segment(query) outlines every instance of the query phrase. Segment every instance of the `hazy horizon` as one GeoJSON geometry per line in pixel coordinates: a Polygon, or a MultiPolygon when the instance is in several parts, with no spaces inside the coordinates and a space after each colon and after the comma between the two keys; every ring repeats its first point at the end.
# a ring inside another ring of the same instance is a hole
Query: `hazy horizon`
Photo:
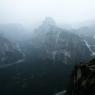
{"type": "Polygon", "coordinates": [[[56,22],[57,23],[71,25],[73,25],[84,22],[88,22],[95,21],[95,1],[93,0],[0,0],[0,21],[1,25],[3,23],[20,23],[25,25],[28,24],[33,24],[35,27],[35,25],[41,23],[39,22],[43,21],[46,16],[52,17],[56,22]]]}

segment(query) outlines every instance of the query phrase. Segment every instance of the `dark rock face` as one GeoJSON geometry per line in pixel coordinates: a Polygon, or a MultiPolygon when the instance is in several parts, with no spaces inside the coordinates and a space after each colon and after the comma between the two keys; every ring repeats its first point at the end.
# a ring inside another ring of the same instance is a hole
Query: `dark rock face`
{"type": "Polygon", "coordinates": [[[11,43],[8,39],[5,38],[0,36],[0,66],[3,66],[14,63],[15,62],[22,58],[22,56],[21,52],[18,51],[15,45],[16,44],[11,43]]]}
{"type": "Polygon", "coordinates": [[[72,80],[70,85],[68,86],[71,87],[70,90],[71,88],[70,93],[72,93],[68,95],[95,95],[95,59],[94,59],[88,63],[84,64],[82,64],[75,66],[75,68],[72,74],[72,80]]]}

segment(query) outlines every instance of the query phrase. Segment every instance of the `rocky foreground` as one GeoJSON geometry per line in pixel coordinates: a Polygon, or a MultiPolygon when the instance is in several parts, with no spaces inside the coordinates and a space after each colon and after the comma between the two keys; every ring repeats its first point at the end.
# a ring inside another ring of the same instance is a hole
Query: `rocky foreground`
{"type": "Polygon", "coordinates": [[[95,59],[92,60],[88,63],[83,63],[75,66],[75,67],[72,73],[70,82],[69,86],[69,90],[67,91],[64,92],[66,93],[59,92],[61,93],[55,95],[95,95],[95,59]]]}

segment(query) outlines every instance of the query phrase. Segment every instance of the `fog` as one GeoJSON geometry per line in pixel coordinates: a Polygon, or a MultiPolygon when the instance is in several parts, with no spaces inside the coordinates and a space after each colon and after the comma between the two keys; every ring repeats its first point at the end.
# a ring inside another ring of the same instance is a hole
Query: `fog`
{"type": "Polygon", "coordinates": [[[36,25],[42,21],[46,16],[49,16],[53,18],[57,23],[64,24],[69,24],[73,25],[84,22],[93,21],[95,20],[95,0],[0,0],[0,23],[20,23],[25,25],[29,24],[36,25]]]}
{"type": "Polygon", "coordinates": [[[95,0],[0,0],[0,95],[95,95],[95,38],[95,0]]]}

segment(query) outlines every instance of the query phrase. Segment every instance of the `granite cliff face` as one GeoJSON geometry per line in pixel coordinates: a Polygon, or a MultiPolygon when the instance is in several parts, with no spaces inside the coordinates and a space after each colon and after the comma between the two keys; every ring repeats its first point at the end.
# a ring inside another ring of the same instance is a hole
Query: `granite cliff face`
{"type": "Polygon", "coordinates": [[[40,51],[40,55],[41,53],[40,57],[44,59],[45,61],[45,59],[49,59],[53,61],[53,63],[57,63],[70,64],[75,63],[81,61],[87,61],[88,58],[90,58],[91,53],[90,51],[83,40],[78,36],[65,30],[60,29],[62,28],[57,27],[55,23],[52,19],[48,18],[46,18],[46,19],[39,28],[35,30],[33,37],[33,43],[34,47],[38,48],[40,51]]]}
{"type": "Polygon", "coordinates": [[[92,25],[87,25],[83,26],[78,29],[74,30],[73,32],[79,36],[85,41],[88,48],[91,52],[93,57],[95,57],[95,24],[90,24],[92,25]]]}
{"type": "Polygon", "coordinates": [[[7,65],[12,65],[12,64],[20,62],[22,58],[23,57],[21,52],[17,49],[16,45],[11,42],[7,39],[2,36],[0,36],[0,67],[9,66],[7,65]]]}

